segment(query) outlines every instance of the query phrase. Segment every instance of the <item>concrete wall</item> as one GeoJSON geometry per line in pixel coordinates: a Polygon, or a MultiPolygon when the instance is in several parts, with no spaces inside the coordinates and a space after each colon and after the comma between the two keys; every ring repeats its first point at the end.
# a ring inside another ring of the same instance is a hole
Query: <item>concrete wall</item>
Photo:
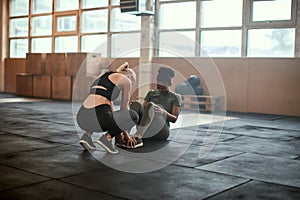
{"type": "Polygon", "coordinates": [[[249,64],[248,97],[248,110],[252,112],[271,113],[280,114],[295,115],[300,116],[300,58],[296,59],[249,59],[249,64]]]}
{"type": "MultiPolygon", "coordinates": [[[[226,93],[227,106],[227,110],[231,111],[263,113],[272,114],[278,114],[300,116],[300,58],[215,58],[211,60],[204,58],[191,58],[187,59],[179,58],[155,58],[152,62],[164,64],[168,66],[172,66],[175,70],[179,70],[183,75],[188,76],[198,72],[199,70],[202,77],[202,84],[207,86],[207,83],[214,83],[212,74],[218,74],[215,72],[209,73],[210,67],[213,72],[215,70],[214,63],[218,70],[223,80],[226,93]]],[[[218,93],[218,91],[212,91],[212,94],[206,87],[205,92],[208,94],[213,95],[218,93]]]]}
{"type": "MultiPolygon", "coordinates": [[[[222,93],[222,87],[217,86],[223,83],[226,92],[227,108],[229,111],[262,113],[273,114],[278,114],[300,116],[300,58],[216,58],[212,60],[204,58],[191,58],[187,59],[179,58],[154,58],[152,62],[161,65],[171,66],[184,77],[174,77],[172,89],[185,78],[192,74],[200,74],[205,93],[211,95],[217,95],[222,93]],[[219,75],[223,82],[216,81],[219,75]],[[218,88],[212,90],[210,88],[218,88]]],[[[5,59],[5,91],[14,93],[16,90],[16,74],[25,72],[26,59],[5,59]]],[[[107,59],[108,66],[113,60],[113,68],[123,63],[127,59],[119,59],[115,60],[107,59]]],[[[132,67],[138,66],[138,58],[132,58],[128,60],[132,67]]]]}

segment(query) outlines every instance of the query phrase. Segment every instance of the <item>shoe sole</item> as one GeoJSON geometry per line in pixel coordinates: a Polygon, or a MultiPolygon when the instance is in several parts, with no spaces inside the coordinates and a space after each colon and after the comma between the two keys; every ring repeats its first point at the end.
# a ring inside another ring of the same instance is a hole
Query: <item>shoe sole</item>
{"type": "Polygon", "coordinates": [[[142,143],[135,145],[134,148],[142,147],[143,145],[143,143],[142,143]]]}
{"type": "Polygon", "coordinates": [[[96,148],[97,147],[93,147],[88,144],[90,143],[85,142],[87,141],[82,140],[81,139],[79,143],[87,150],[95,150],[96,148]]]}
{"type": "Polygon", "coordinates": [[[141,143],[132,147],[124,145],[120,146],[122,145],[116,145],[119,147],[125,149],[123,148],[128,149],[134,149],[140,147],[144,146],[143,145],[143,143],[141,143]]]}
{"type": "Polygon", "coordinates": [[[114,151],[111,151],[105,144],[98,140],[97,139],[97,143],[103,147],[106,151],[112,154],[117,154],[118,152],[118,150],[114,151]]]}

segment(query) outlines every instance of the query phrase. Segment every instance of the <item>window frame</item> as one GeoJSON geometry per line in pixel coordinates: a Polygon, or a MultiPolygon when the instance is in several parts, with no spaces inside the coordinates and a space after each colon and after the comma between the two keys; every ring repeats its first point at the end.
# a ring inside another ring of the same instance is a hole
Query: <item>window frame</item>
{"type": "MultiPolygon", "coordinates": [[[[121,7],[118,3],[113,4],[111,0],[109,2],[107,7],[82,8],[82,0],[78,0],[79,5],[77,10],[59,11],[55,11],[56,0],[52,0],[52,11],[47,13],[41,13],[33,14],[33,0],[28,0],[29,4],[29,11],[28,15],[10,16],[10,4],[8,0],[7,9],[7,21],[9,26],[9,20],[11,19],[28,17],[28,36],[23,36],[9,37],[9,31],[10,27],[8,28],[6,33],[7,41],[8,56],[10,56],[10,46],[11,40],[18,39],[28,39],[28,52],[31,52],[32,39],[37,38],[45,38],[52,37],[52,52],[54,52],[55,44],[55,38],[61,36],[78,36],[78,47],[77,52],[81,52],[81,40],[82,36],[99,34],[103,34],[107,35],[107,53],[106,57],[111,57],[111,35],[119,33],[127,33],[142,32],[142,30],[111,31],[111,19],[112,21],[111,13],[112,9],[121,7]],[[97,10],[100,9],[107,9],[108,15],[107,24],[108,28],[106,32],[96,33],[81,33],[80,30],[81,18],[82,12],[92,10],[97,10]],[[52,34],[48,36],[33,36],[31,28],[32,22],[32,17],[51,15],[52,17],[52,34]],[[56,31],[57,17],[62,16],[75,15],[76,12],[76,31],[70,31],[60,32],[56,31]]],[[[159,28],[154,30],[154,37],[157,38],[154,44],[154,56],[159,56],[158,49],[160,33],[170,31],[195,31],[195,40],[196,44],[195,49],[195,57],[201,57],[200,51],[201,31],[212,30],[242,30],[241,57],[247,57],[248,35],[248,31],[252,29],[289,28],[296,28],[295,39],[294,58],[300,58],[300,9],[299,0],[292,0],[291,13],[291,20],[253,21],[252,19],[253,1],[260,1],[258,0],[243,0],[243,6],[242,27],[214,27],[200,28],[200,11],[201,2],[206,0],[167,0],[163,1],[157,0],[155,6],[156,14],[154,17],[154,25],[159,26],[160,10],[162,4],[180,3],[187,2],[196,2],[196,28],[172,29],[161,29],[159,28]]]]}
{"type": "Polygon", "coordinates": [[[29,37],[32,38],[38,38],[47,37],[51,37],[53,34],[53,15],[51,15],[47,13],[48,14],[41,14],[31,15],[29,19],[30,28],[29,33],[29,37]],[[51,27],[52,29],[50,34],[48,35],[33,35],[32,30],[33,18],[38,17],[43,17],[46,16],[51,16],[52,18],[52,27],[51,27]]]}
{"type": "MultiPolygon", "coordinates": [[[[120,8],[120,4],[112,4],[111,1],[108,1],[108,5],[106,6],[87,8],[82,8],[83,0],[78,0],[79,4],[78,9],[74,10],[59,11],[55,11],[56,7],[56,0],[52,0],[52,8],[51,12],[39,13],[33,14],[33,0],[28,0],[29,4],[27,5],[29,10],[28,15],[10,16],[9,12],[10,8],[10,4],[9,0],[8,0],[7,9],[7,14],[8,14],[7,18],[8,24],[10,19],[24,18],[28,18],[28,36],[19,36],[9,37],[9,27],[7,30],[7,40],[8,58],[11,54],[10,44],[11,40],[20,39],[28,39],[28,48],[27,52],[31,53],[32,45],[32,40],[34,39],[47,38],[51,38],[51,53],[55,53],[55,41],[57,37],[72,36],[78,36],[78,46],[75,52],[81,52],[81,38],[84,36],[101,34],[102,35],[106,35],[107,41],[107,47],[105,57],[111,57],[112,53],[111,52],[111,36],[114,34],[136,33],[141,33],[141,30],[126,30],[115,32],[111,32],[111,10],[116,8],[120,8]],[[98,10],[100,9],[107,10],[107,29],[105,32],[81,33],[80,27],[81,23],[81,16],[84,11],[89,11],[98,10]],[[32,21],[33,17],[47,16],[45,15],[52,15],[52,31],[50,35],[33,35],[31,27],[32,25],[32,21]],[[57,29],[58,21],[58,17],[71,16],[76,16],[76,30],[66,31],[58,31],[57,29]]],[[[19,58],[22,58],[26,55],[23,55],[19,58]]]]}
{"type": "Polygon", "coordinates": [[[54,37],[55,36],[67,36],[77,34],[79,31],[79,16],[78,11],[65,11],[67,12],[63,12],[55,13],[53,15],[53,26],[52,28],[54,37]],[[61,17],[68,17],[70,16],[76,16],[76,25],[75,30],[65,31],[59,31],[57,30],[58,20],[61,17]]]}
{"type": "MultiPolygon", "coordinates": [[[[299,34],[297,36],[297,31],[299,32],[299,25],[297,25],[297,17],[300,13],[300,11],[298,15],[297,10],[297,6],[299,10],[300,6],[300,5],[297,5],[297,1],[298,0],[292,0],[291,9],[291,19],[289,20],[275,20],[257,21],[253,21],[253,1],[260,1],[260,0],[249,0],[251,1],[244,0],[245,5],[244,6],[245,14],[244,27],[244,31],[243,36],[244,34],[243,42],[244,46],[243,51],[243,56],[247,57],[256,58],[261,58],[263,57],[255,56],[256,57],[248,56],[248,46],[251,44],[248,44],[249,40],[249,36],[248,34],[249,30],[258,29],[274,29],[295,28],[295,35],[294,54],[292,58],[294,58],[299,57],[300,51],[300,38],[299,34]]],[[[262,56],[264,57],[271,58],[275,58],[272,56],[262,56]]],[[[289,58],[291,57],[278,57],[280,58],[289,58]]],[[[261,1],[265,1],[266,0],[262,0],[261,1]]],[[[298,24],[300,23],[299,21],[298,24]]]]}
{"type": "Polygon", "coordinates": [[[260,27],[264,27],[267,28],[267,27],[271,28],[278,27],[286,28],[297,25],[296,24],[297,12],[297,4],[296,0],[290,0],[292,1],[291,8],[291,19],[289,20],[275,20],[257,21],[253,21],[253,2],[256,1],[266,1],[264,0],[254,0],[246,1],[244,0],[244,1],[247,5],[246,4],[247,11],[247,15],[246,26],[250,28],[260,27]]]}
{"type": "MultiPolygon", "coordinates": [[[[159,57],[159,37],[160,33],[167,31],[187,31],[192,30],[196,31],[196,36],[195,41],[197,44],[195,50],[195,57],[202,57],[201,52],[200,46],[201,48],[201,31],[232,30],[241,30],[242,34],[241,39],[242,37],[241,48],[241,53],[239,57],[247,57],[248,52],[248,31],[252,29],[267,29],[290,28],[295,28],[296,32],[295,35],[294,54],[293,58],[296,58],[300,56],[300,20],[296,21],[298,16],[299,20],[300,14],[300,10],[299,0],[291,0],[291,20],[283,20],[261,21],[253,21],[252,19],[253,1],[260,1],[258,0],[243,0],[242,15],[242,26],[216,27],[201,27],[201,18],[200,20],[201,12],[201,3],[204,1],[210,1],[208,0],[194,0],[197,2],[196,23],[196,29],[165,29],[158,27],[155,33],[158,39],[155,50],[154,55],[159,57]],[[296,11],[298,6],[298,12],[296,11]]],[[[189,2],[193,0],[167,0],[163,1],[156,1],[156,6],[157,16],[155,16],[155,23],[159,26],[161,16],[160,9],[161,5],[169,4],[174,3],[189,2]]],[[[237,56],[228,56],[228,58],[234,58],[237,56]]],[[[222,56],[212,56],[215,57],[224,57],[222,56]]]]}

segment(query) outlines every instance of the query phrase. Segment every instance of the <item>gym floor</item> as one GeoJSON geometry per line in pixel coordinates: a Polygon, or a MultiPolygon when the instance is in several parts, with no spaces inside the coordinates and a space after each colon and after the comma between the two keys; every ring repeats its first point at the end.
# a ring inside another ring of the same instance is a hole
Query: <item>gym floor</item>
{"type": "Polygon", "coordinates": [[[114,199],[173,199],[272,199],[300,199],[300,117],[274,115],[233,113],[227,113],[223,125],[222,116],[213,117],[208,113],[201,114],[185,111],[181,115],[181,120],[173,125],[170,140],[160,144],[147,142],[143,148],[129,151],[122,151],[116,155],[109,155],[97,145],[97,150],[93,152],[84,151],[82,147],[78,144],[80,135],[74,123],[72,102],[21,98],[8,93],[0,93],[0,194],[0,200],[9,199],[95,199],[99,200],[114,199]],[[159,150],[158,147],[167,149],[165,154],[149,158],[147,152],[159,150]],[[182,154],[176,160],[168,159],[179,152],[182,154]],[[216,127],[216,123],[222,124],[222,133],[216,127]],[[133,163],[123,155],[135,157],[133,163]],[[143,169],[149,172],[137,171],[143,169]],[[106,164],[113,163],[113,167],[106,164]]]}

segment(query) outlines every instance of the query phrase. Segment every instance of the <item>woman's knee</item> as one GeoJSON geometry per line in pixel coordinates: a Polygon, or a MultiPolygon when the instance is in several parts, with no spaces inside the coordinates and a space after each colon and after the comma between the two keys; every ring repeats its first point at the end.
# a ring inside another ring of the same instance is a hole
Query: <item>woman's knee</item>
{"type": "Polygon", "coordinates": [[[156,105],[156,104],[152,102],[148,102],[146,106],[145,105],[145,110],[148,110],[155,107],[156,105]]]}
{"type": "Polygon", "coordinates": [[[137,101],[133,101],[130,105],[130,109],[133,110],[137,111],[138,113],[138,111],[143,109],[143,107],[141,103],[137,101]]]}
{"type": "Polygon", "coordinates": [[[137,101],[135,101],[130,104],[130,109],[136,112],[137,112],[139,119],[140,120],[136,123],[140,124],[139,123],[143,116],[144,110],[144,109],[141,103],[137,101]]]}

